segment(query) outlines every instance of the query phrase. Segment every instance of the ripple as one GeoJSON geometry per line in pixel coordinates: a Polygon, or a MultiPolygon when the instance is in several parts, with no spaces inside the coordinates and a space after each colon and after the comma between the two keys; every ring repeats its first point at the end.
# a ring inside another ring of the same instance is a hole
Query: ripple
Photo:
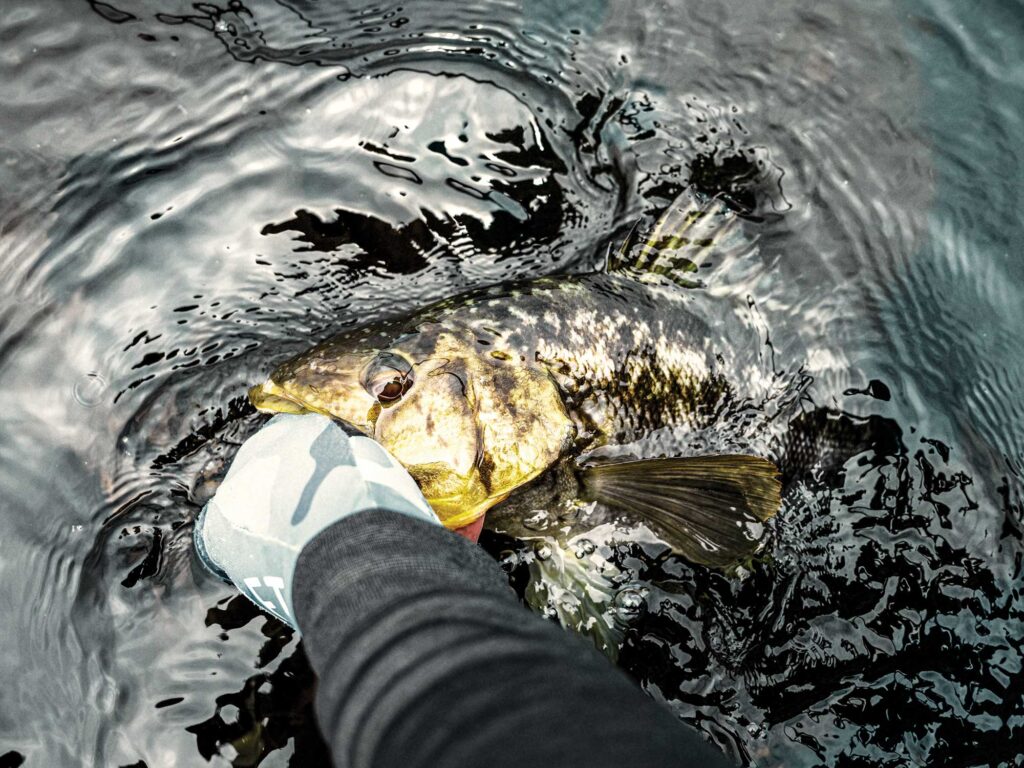
{"type": "Polygon", "coordinates": [[[521,541],[491,531],[484,537],[529,605],[583,633],[741,763],[764,765],[961,762],[1011,765],[1019,753],[1021,619],[1023,358],[1019,201],[1021,115],[1012,19],[965,13],[944,0],[917,1],[899,13],[878,2],[659,5],[613,2],[328,3],[300,0],[111,2],[66,7],[16,1],[0,23],[0,382],[6,405],[1,426],[0,602],[19,629],[4,636],[0,759],[50,765],[156,765],[192,758],[321,764],[326,757],[312,717],[312,675],[292,633],[193,565],[190,526],[240,442],[262,423],[243,395],[277,361],[342,328],[401,314],[483,284],[592,269],[639,218],[654,216],[686,186],[720,198],[738,213],[746,246],[707,268],[702,294],[745,393],[703,434],[656,433],[642,447],[655,452],[751,448],[779,457],[785,471],[786,507],[769,526],[765,557],[732,577],[676,559],[642,527],[538,483],[521,541]]]}

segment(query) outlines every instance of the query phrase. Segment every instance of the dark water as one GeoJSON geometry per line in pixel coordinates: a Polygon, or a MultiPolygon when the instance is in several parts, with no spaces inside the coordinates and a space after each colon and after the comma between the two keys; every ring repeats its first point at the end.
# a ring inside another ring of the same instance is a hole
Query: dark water
{"type": "MultiPolygon", "coordinates": [[[[786,408],[752,414],[751,440],[786,460],[787,504],[772,526],[770,555],[737,580],[674,559],[636,530],[603,528],[566,544],[614,574],[605,607],[621,616],[619,663],[740,762],[762,766],[862,765],[1011,766],[1024,762],[1022,474],[1024,470],[1024,124],[1024,8],[1017,2],[828,0],[816,3],[640,3],[611,0],[379,4],[290,0],[214,3],[8,0],[0,17],[0,605],[0,766],[308,765],[323,757],[309,707],[312,680],[296,638],[193,565],[189,526],[231,449],[257,424],[242,395],[277,362],[333,331],[506,279],[590,270],[639,216],[659,210],[687,183],[728,199],[755,245],[742,259],[711,265],[703,291],[744,304],[786,408]]],[[[529,562],[533,546],[490,535],[488,544],[524,591],[529,562]]]]}

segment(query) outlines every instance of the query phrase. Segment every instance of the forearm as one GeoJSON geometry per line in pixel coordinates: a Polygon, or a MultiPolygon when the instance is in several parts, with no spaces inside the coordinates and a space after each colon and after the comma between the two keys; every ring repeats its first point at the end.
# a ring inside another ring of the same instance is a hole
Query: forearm
{"type": "Polygon", "coordinates": [[[338,768],[451,768],[544,765],[601,767],[606,766],[728,766],[726,759],[660,707],[589,646],[550,623],[524,613],[496,564],[482,550],[438,527],[390,512],[364,512],[341,521],[319,535],[303,550],[296,567],[293,594],[296,616],[312,663],[319,676],[318,714],[338,768]]]}

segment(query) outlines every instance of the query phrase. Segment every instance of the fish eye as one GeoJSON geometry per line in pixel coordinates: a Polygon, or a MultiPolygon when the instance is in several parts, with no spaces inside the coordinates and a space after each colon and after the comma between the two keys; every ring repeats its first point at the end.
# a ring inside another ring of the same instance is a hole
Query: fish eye
{"type": "Polygon", "coordinates": [[[381,353],[367,366],[361,378],[361,382],[365,390],[374,397],[384,407],[395,404],[409,391],[414,382],[411,364],[400,356],[392,353],[381,353]]]}

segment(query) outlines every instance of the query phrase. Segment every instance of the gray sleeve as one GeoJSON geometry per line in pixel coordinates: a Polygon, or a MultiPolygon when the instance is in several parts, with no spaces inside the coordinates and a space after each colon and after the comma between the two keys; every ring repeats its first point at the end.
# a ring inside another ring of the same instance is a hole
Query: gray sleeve
{"type": "Polygon", "coordinates": [[[498,565],[481,549],[439,527],[394,512],[366,511],[342,520],[319,534],[299,555],[293,589],[295,611],[309,658],[319,677],[317,711],[323,733],[332,750],[336,768],[447,768],[547,766],[599,768],[686,766],[725,768],[731,764],[691,729],[684,726],[588,644],[527,611],[515,597],[498,565]]]}

